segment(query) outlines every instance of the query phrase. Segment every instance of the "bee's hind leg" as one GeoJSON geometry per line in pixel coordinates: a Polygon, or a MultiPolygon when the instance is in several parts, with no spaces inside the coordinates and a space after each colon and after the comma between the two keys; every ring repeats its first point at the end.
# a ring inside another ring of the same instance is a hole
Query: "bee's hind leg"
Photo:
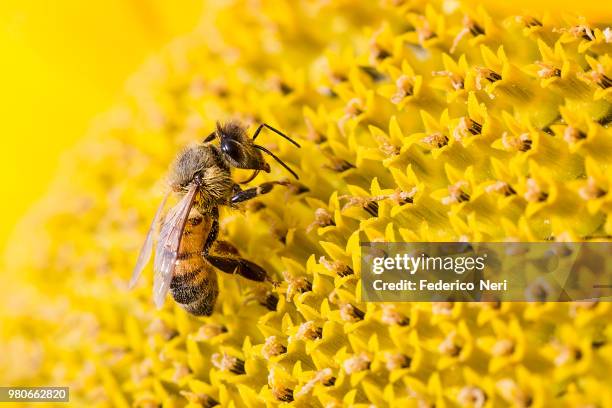
{"type": "Polygon", "coordinates": [[[220,271],[231,274],[238,274],[250,280],[261,282],[267,281],[272,282],[267,273],[262,267],[248,260],[241,258],[238,250],[235,246],[228,242],[223,240],[213,240],[215,241],[205,246],[205,250],[202,254],[205,259],[220,271]]]}
{"type": "Polygon", "coordinates": [[[208,262],[221,271],[230,274],[238,274],[250,280],[261,282],[267,281],[277,285],[268,275],[266,271],[261,266],[240,257],[240,254],[237,248],[229,242],[217,239],[219,230],[218,213],[218,209],[215,207],[211,213],[213,220],[213,224],[203,247],[202,255],[208,262]]]}
{"type": "Polygon", "coordinates": [[[231,197],[230,202],[231,204],[235,204],[249,200],[261,195],[265,194],[271,191],[274,185],[286,185],[290,184],[286,181],[274,181],[270,182],[265,182],[256,187],[249,188],[244,190],[235,189],[235,194],[231,197]]]}
{"type": "Polygon", "coordinates": [[[247,279],[259,282],[267,281],[272,282],[267,273],[262,267],[252,262],[242,258],[226,257],[214,255],[209,255],[204,258],[214,266],[221,271],[230,274],[237,274],[247,279]]]}
{"type": "Polygon", "coordinates": [[[240,253],[238,249],[234,245],[227,241],[223,240],[216,240],[212,246],[210,252],[215,255],[219,256],[223,255],[233,257],[240,257],[240,253]]]}

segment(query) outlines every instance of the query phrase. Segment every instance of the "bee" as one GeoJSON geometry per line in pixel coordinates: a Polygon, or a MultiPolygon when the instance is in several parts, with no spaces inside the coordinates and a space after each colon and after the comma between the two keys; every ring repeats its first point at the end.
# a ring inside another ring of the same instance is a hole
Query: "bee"
{"type": "Polygon", "coordinates": [[[212,314],[218,293],[217,270],[231,274],[237,274],[254,281],[271,281],[264,269],[251,261],[241,258],[235,247],[228,242],[217,239],[219,231],[219,206],[234,207],[241,203],[271,191],[275,185],[288,185],[287,181],[272,181],[244,190],[238,185],[247,183],[254,179],[260,171],[270,172],[270,167],[263,157],[264,152],[279,163],[297,179],[297,174],[280,159],[266,148],[254,143],[262,129],[266,128],[281,136],[299,148],[299,144],[280,131],[266,124],[261,124],[256,130],[252,138],[247,137],[246,128],[236,121],[231,121],[224,124],[218,122],[214,131],[199,144],[188,148],[178,155],[169,172],[170,191],[164,197],[156,212],[139,254],[129,286],[133,287],[150,259],[153,251],[155,230],[162,219],[163,210],[170,195],[175,193],[182,197],[178,203],[168,211],[163,219],[155,249],[153,299],[158,308],[162,306],[169,290],[175,300],[188,312],[197,316],[207,316],[212,314]],[[254,170],[249,178],[239,183],[234,182],[231,176],[232,168],[254,170]]]}

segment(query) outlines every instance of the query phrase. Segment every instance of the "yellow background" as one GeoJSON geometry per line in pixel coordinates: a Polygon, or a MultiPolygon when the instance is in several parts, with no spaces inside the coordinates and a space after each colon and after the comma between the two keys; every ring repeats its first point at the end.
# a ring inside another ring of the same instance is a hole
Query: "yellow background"
{"type": "Polygon", "coordinates": [[[0,5],[0,133],[2,146],[0,150],[0,184],[3,190],[1,207],[3,214],[0,224],[0,249],[4,245],[17,220],[34,200],[43,193],[52,177],[62,152],[84,134],[91,119],[111,106],[129,75],[153,53],[174,37],[193,28],[202,11],[200,0],[111,0],[97,1],[67,0],[1,0],[0,5]]]}

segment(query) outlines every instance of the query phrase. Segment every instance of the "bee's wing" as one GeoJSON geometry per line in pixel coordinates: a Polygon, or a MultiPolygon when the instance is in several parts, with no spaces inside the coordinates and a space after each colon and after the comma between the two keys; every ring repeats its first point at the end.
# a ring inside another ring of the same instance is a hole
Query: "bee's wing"
{"type": "Polygon", "coordinates": [[[152,252],[154,231],[159,220],[161,214],[169,195],[169,193],[165,195],[165,196],[159,206],[152,221],[144,242],[142,246],[128,286],[130,290],[134,287],[143,270],[150,260],[152,252]]]}
{"type": "Polygon", "coordinates": [[[178,204],[169,211],[165,219],[160,232],[159,240],[157,244],[154,263],[154,282],[153,295],[155,304],[158,308],[162,306],[166,295],[169,289],[178,255],[178,252],[184,228],[198,187],[194,185],[188,191],[178,204]]]}

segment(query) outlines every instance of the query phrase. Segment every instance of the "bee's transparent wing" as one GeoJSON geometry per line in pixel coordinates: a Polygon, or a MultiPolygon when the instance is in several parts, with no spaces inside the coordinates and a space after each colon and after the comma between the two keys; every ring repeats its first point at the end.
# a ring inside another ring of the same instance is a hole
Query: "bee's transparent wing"
{"type": "Polygon", "coordinates": [[[169,194],[166,194],[159,206],[152,221],[144,242],[142,246],[128,286],[130,290],[134,287],[144,269],[150,260],[152,252],[154,231],[158,222],[163,209],[168,198],[169,194]]]}
{"type": "Polygon", "coordinates": [[[180,244],[184,228],[197,190],[197,186],[192,186],[178,204],[169,211],[165,219],[160,232],[159,240],[157,244],[154,263],[154,282],[153,295],[155,304],[158,308],[162,306],[166,295],[169,289],[177,259],[180,244]]]}

